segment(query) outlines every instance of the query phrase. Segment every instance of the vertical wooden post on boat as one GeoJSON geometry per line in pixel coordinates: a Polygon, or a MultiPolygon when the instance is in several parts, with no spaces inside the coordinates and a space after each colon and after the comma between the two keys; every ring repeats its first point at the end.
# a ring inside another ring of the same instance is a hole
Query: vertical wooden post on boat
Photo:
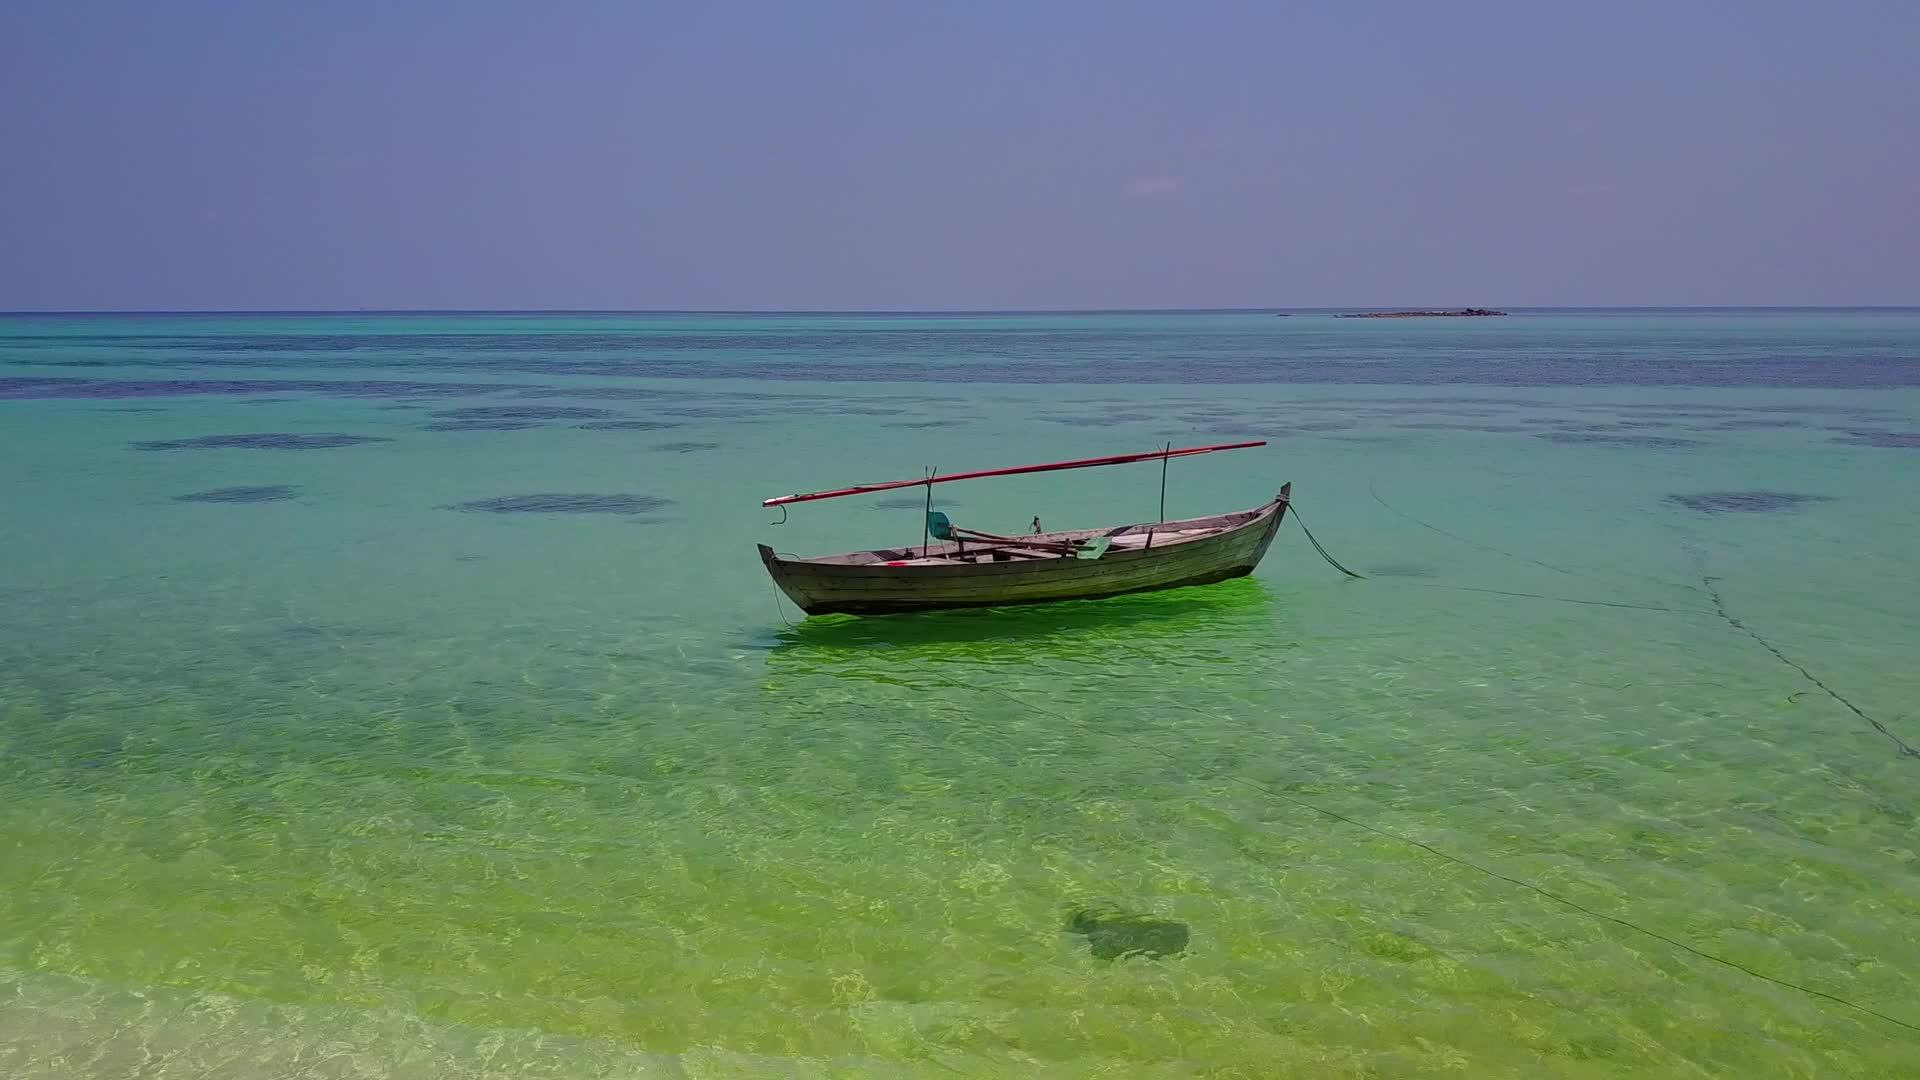
{"type": "Polygon", "coordinates": [[[1167,470],[1171,454],[1171,443],[1168,442],[1162,459],[1163,463],[1163,469],[1161,481],[1159,513],[1158,522],[1163,524],[1166,519],[1165,506],[1167,475],[1167,470]]]}
{"type": "Polygon", "coordinates": [[[928,471],[926,482],[926,496],[923,517],[923,544],[922,557],[927,558],[930,553],[930,525],[932,481],[937,472],[937,466],[928,471]]]}
{"type": "MultiPolygon", "coordinates": [[[[1171,443],[1168,442],[1162,456],[1163,468],[1161,482],[1159,516],[1156,524],[1165,522],[1165,501],[1168,463],[1171,456],[1171,443]]],[[[1154,528],[1149,528],[1143,550],[1150,550],[1154,539],[1154,528]]]]}

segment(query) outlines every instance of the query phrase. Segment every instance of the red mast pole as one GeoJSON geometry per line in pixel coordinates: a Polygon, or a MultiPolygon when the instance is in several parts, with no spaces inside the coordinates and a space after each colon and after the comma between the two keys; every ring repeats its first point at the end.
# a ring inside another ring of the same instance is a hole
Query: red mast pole
{"type": "Polygon", "coordinates": [[[925,478],[855,486],[837,490],[781,496],[764,500],[762,505],[768,507],[885,491],[899,488],[990,477],[1064,470],[1197,455],[1212,452],[1265,446],[1265,440],[1243,442],[1145,452],[1007,468],[986,470],[925,478]]]}

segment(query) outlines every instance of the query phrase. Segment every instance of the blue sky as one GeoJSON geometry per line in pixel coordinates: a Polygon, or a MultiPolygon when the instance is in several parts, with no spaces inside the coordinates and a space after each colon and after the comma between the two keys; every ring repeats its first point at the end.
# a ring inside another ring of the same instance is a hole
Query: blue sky
{"type": "Polygon", "coordinates": [[[0,7],[0,309],[496,308],[855,309],[1197,307],[1416,304],[1920,304],[1920,3],[1891,3],[986,3],[130,3],[11,0],[0,7]]]}

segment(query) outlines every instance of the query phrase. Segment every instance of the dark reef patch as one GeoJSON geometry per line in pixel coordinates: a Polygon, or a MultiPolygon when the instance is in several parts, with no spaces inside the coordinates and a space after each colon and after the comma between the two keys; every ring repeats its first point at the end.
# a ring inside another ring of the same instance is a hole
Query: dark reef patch
{"type": "Polygon", "coordinates": [[[353,641],[384,641],[399,636],[398,631],[353,624],[302,621],[282,623],[277,627],[279,636],[287,639],[333,643],[353,641]]]}
{"type": "Polygon", "coordinates": [[[436,411],[433,415],[443,420],[463,422],[480,422],[577,419],[583,420],[617,416],[613,410],[579,406],[522,405],[518,406],[479,406],[455,408],[436,411]]]}
{"type": "Polygon", "coordinates": [[[1864,430],[1848,430],[1841,436],[1830,441],[1844,444],[1887,448],[1920,449],[1920,432],[1907,432],[1864,430]]]}
{"type": "Polygon", "coordinates": [[[134,442],[132,447],[146,451],[167,451],[197,449],[224,449],[228,448],[251,449],[300,450],[337,448],[375,442],[392,441],[383,437],[354,435],[338,433],[254,433],[250,434],[216,435],[181,439],[134,442]]]}
{"type": "Polygon", "coordinates": [[[1135,914],[1078,909],[1070,913],[1066,930],[1086,937],[1092,953],[1097,959],[1110,960],[1131,956],[1155,958],[1177,955],[1186,950],[1190,936],[1188,925],[1180,922],[1135,914]]]}
{"type": "Polygon", "coordinates": [[[1640,413],[1680,420],[1714,420],[1723,418],[1733,411],[1733,407],[1709,406],[1646,406],[1636,410],[1640,413]]]}
{"type": "Polygon", "coordinates": [[[430,398],[492,394],[507,388],[494,384],[431,383],[384,380],[289,380],[173,379],[126,380],[61,377],[0,377],[0,399],[26,400],[41,399],[103,399],[175,396],[214,396],[300,393],[353,398],[430,398]]]}
{"type": "MultiPolygon", "coordinates": [[[[656,411],[666,415],[700,419],[736,419],[752,416],[770,415],[774,410],[751,406],[741,406],[737,407],[686,405],[662,407],[656,411]]],[[[795,407],[782,410],[789,413],[798,411],[795,407]]]]}
{"type": "Polygon", "coordinates": [[[492,513],[643,514],[673,506],[673,500],[653,496],[624,494],[549,493],[533,494],[503,496],[460,503],[455,508],[463,511],[492,513]]]}
{"type": "Polygon", "coordinates": [[[1709,426],[1714,430],[1758,430],[1800,427],[1807,426],[1804,421],[1786,417],[1755,417],[1724,420],[1709,426]]]}
{"type": "Polygon", "coordinates": [[[1667,495],[1664,501],[1703,513],[1757,513],[1795,510],[1808,503],[1830,501],[1828,496],[1756,490],[1667,495]]]}
{"type": "Polygon", "coordinates": [[[1282,427],[1258,425],[1226,425],[1215,427],[1207,427],[1201,428],[1207,438],[1248,439],[1262,439],[1271,440],[1288,437],[1299,432],[1282,427]]]}
{"type": "Polygon", "coordinates": [[[174,502],[245,504],[284,501],[294,498],[299,489],[285,485],[264,485],[260,486],[239,486],[213,489],[174,496],[174,502]]]}
{"type": "MultiPolygon", "coordinates": [[[[1521,387],[1682,387],[1868,388],[1920,386],[1920,361],[1903,329],[1863,326],[1845,355],[1834,356],[1831,339],[1784,328],[1759,340],[1733,328],[1708,326],[1677,348],[1666,342],[1560,338],[1545,350],[1539,333],[1502,333],[1478,326],[1455,328],[1461,339],[1439,354],[1420,348],[1361,353],[1307,336],[1294,338],[1280,355],[1269,337],[1194,327],[1046,326],[848,326],[838,319],[783,326],[735,321],[725,326],[610,325],[551,329],[518,322],[435,332],[423,327],[322,332],[288,326],[256,328],[258,332],[119,332],[36,334],[29,327],[9,336],[10,349],[42,351],[38,365],[209,371],[256,369],[264,356],[297,356],[308,369],[336,374],[357,368],[493,379],[509,372],[564,396],[585,396],[582,388],[553,385],[558,379],[712,379],[719,354],[728,378],[818,382],[1228,386],[1248,384],[1378,387],[1381,395],[1348,394],[1374,408],[1414,386],[1436,388],[1427,397],[1469,402],[1468,386],[1488,398],[1522,397],[1521,387]]],[[[25,391],[30,397],[229,392],[205,387],[155,389],[166,380],[94,380],[91,388],[40,383],[25,391]]],[[[467,393],[517,394],[523,389],[494,382],[467,393]]]]}
{"type": "Polygon", "coordinates": [[[1553,431],[1539,434],[1535,437],[1566,444],[1582,444],[1659,449],[1678,449],[1698,447],[1706,444],[1699,440],[1666,436],[1594,433],[1573,431],[1553,431]]]}
{"type": "Polygon", "coordinates": [[[1528,425],[1488,422],[1440,421],[1391,423],[1390,427],[1402,429],[1449,431],[1464,431],[1484,433],[1525,433],[1533,430],[1528,425]]]}
{"type": "Polygon", "coordinates": [[[647,431],[671,429],[682,425],[675,422],[631,419],[613,419],[609,420],[597,420],[574,425],[578,430],[626,430],[647,431]]]}
{"type": "Polygon", "coordinates": [[[432,423],[422,426],[419,430],[435,432],[485,431],[502,431],[521,430],[544,427],[542,422],[534,420],[495,419],[491,420],[446,421],[432,423]]]}
{"type": "Polygon", "coordinates": [[[618,387],[575,387],[529,386],[512,390],[515,396],[527,398],[570,398],[596,400],[652,400],[675,395],[677,392],[618,387]]]}

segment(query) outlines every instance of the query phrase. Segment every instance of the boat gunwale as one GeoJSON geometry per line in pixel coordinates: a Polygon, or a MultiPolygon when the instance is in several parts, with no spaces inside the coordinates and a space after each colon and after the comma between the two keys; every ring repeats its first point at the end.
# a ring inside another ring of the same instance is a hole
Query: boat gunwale
{"type": "MultiPolygon", "coordinates": [[[[1062,564],[1118,564],[1144,560],[1226,540],[1260,525],[1289,503],[1288,496],[1283,494],[1258,507],[1187,519],[1140,523],[1114,527],[1055,531],[1017,538],[1045,542],[1134,534],[1147,531],[1172,530],[1208,523],[1222,523],[1216,528],[1198,535],[1174,538],[1152,547],[1111,548],[1098,560],[1080,560],[1064,555],[980,563],[914,561],[942,552],[960,551],[957,545],[945,543],[928,547],[929,556],[920,556],[915,548],[870,549],[809,558],[785,557],[761,544],[763,560],[773,573],[792,567],[800,577],[841,576],[852,578],[906,578],[1048,572],[1063,569],[1062,564]],[[839,561],[863,556],[874,557],[866,562],[839,561]],[[1245,514],[1243,521],[1226,521],[1245,514]]],[[[976,550],[1005,549],[1018,544],[974,544],[976,550]]]]}

